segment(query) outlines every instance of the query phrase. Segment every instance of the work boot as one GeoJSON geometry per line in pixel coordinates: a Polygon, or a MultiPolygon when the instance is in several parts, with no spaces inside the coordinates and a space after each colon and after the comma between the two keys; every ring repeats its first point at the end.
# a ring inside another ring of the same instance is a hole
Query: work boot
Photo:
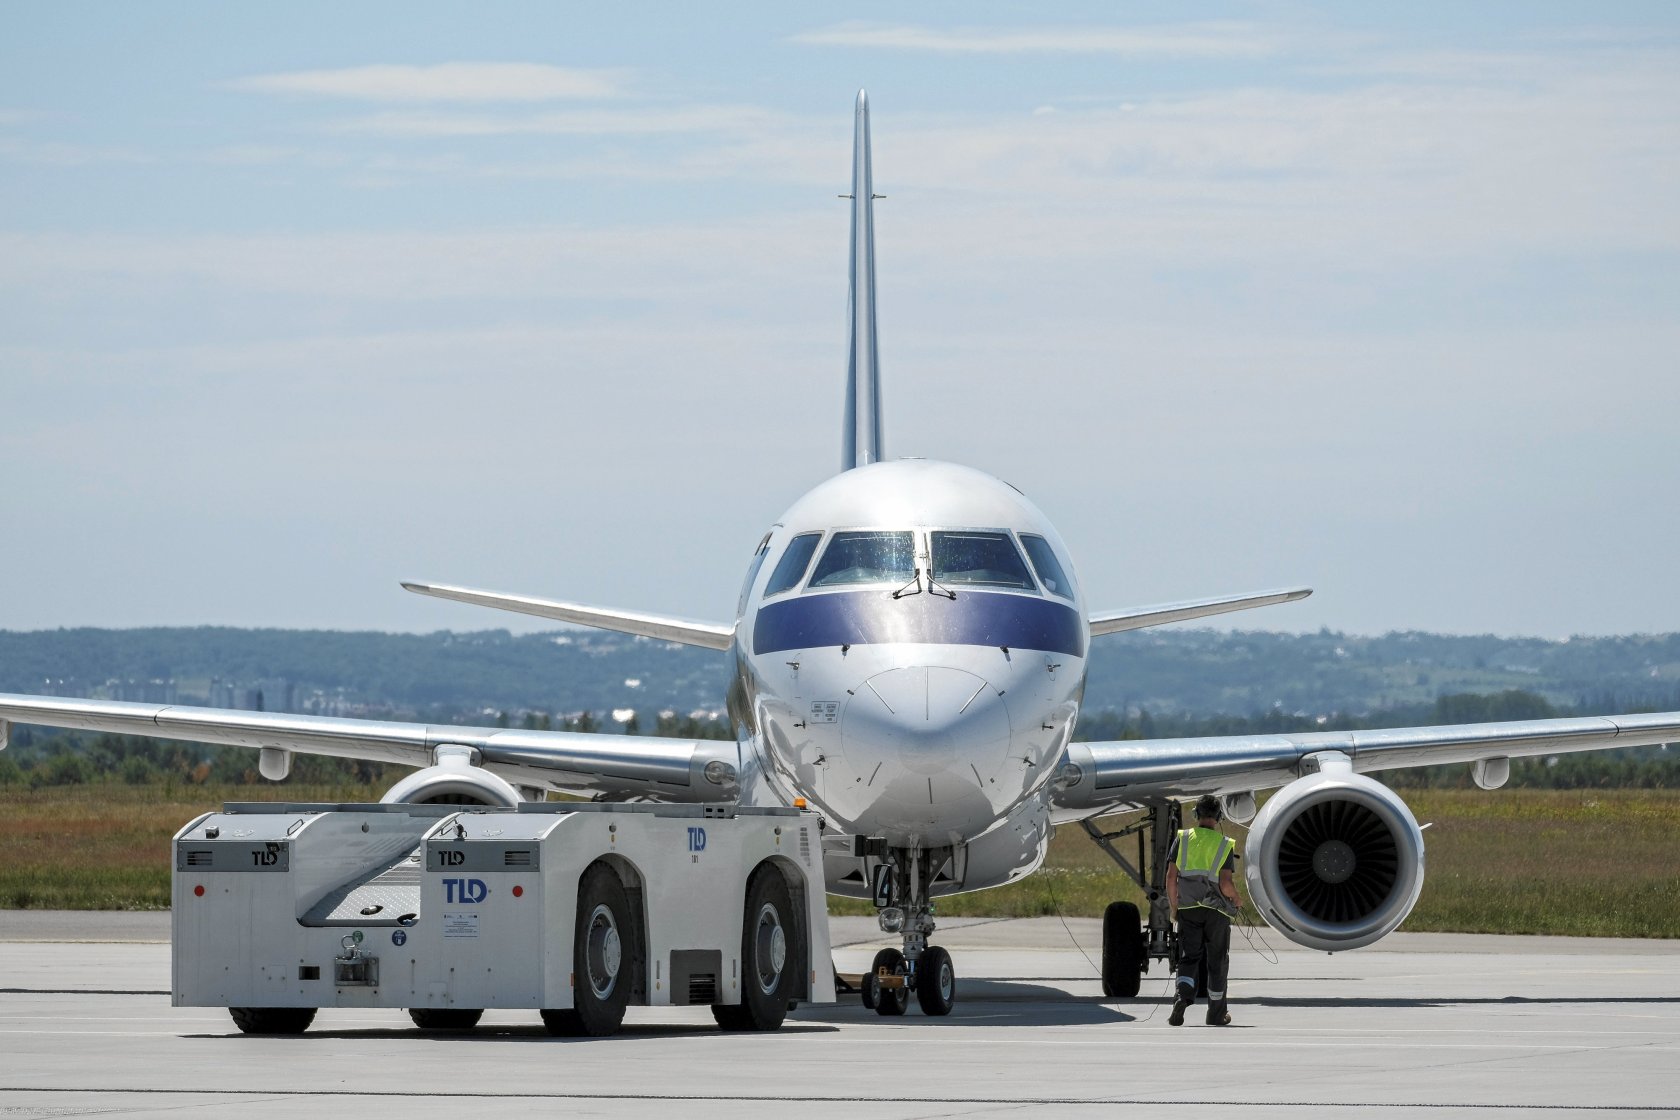
{"type": "Polygon", "coordinates": [[[1170,1026],[1183,1026],[1186,1011],[1194,1001],[1194,990],[1183,984],[1177,987],[1178,994],[1168,1021],[1170,1026]]]}
{"type": "Polygon", "coordinates": [[[1226,1000],[1210,1001],[1206,1019],[1207,1025],[1216,1026],[1226,1026],[1231,1024],[1232,1020],[1227,1010],[1226,1000]]]}

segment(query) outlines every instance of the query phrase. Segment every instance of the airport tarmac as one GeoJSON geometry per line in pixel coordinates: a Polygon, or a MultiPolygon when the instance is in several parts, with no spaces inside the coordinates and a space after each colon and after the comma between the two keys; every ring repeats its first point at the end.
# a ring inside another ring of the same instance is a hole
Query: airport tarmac
{"type": "MultiPolygon", "coordinates": [[[[631,1009],[622,1035],[600,1040],[549,1038],[532,1012],[490,1012],[477,1032],[455,1036],[420,1034],[402,1012],[323,1011],[306,1036],[243,1037],[221,1009],[170,1007],[167,914],[0,912],[0,1116],[236,1114],[242,1118],[305,1114],[418,1117],[563,1112],[579,1116],[786,1117],[1108,1116],[1125,1112],[1338,1116],[1680,1113],[1680,942],[1397,934],[1370,948],[1333,956],[1297,949],[1267,930],[1268,960],[1239,938],[1233,956],[1233,1028],[1205,1028],[1199,1006],[1182,1029],[1166,1024],[1166,976],[1153,970],[1138,1001],[1103,1000],[1093,964],[1099,940],[1096,921],[946,919],[936,941],[952,950],[959,973],[959,1006],[949,1019],[882,1018],[851,1000],[798,1010],[776,1035],[723,1035],[703,1008],[631,1009]]],[[[869,919],[835,919],[833,934],[840,968],[861,970],[884,940],[869,919]]]]}

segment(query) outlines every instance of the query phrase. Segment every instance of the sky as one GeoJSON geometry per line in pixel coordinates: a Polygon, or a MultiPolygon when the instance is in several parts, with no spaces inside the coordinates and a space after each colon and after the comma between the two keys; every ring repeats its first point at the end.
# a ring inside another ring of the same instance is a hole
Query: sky
{"type": "Polygon", "coordinates": [[[853,97],[867,87],[872,111],[886,452],[963,461],[1015,483],[1038,503],[1066,538],[1091,608],[1115,608],[1301,584],[1313,599],[1222,620],[1238,628],[1566,635],[1680,631],[1680,455],[1680,8],[1667,3],[1333,5],[1312,3],[791,5],[4,3],[0,24],[0,629],[205,624],[422,631],[553,625],[403,593],[408,578],[727,621],[753,546],[784,508],[837,469],[846,361],[846,262],[853,97]]]}

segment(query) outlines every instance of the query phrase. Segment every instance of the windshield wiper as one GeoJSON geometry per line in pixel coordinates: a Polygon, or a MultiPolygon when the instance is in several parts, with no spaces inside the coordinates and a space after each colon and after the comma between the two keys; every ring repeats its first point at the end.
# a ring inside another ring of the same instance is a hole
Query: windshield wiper
{"type": "Polygon", "coordinates": [[[921,568],[915,568],[912,580],[908,582],[902,587],[892,592],[891,598],[895,600],[922,593],[921,580],[921,568]],[[907,590],[913,583],[915,590],[907,590]]]}
{"type": "Polygon", "coordinates": [[[938,584],[932,576],[930,567],[929,573],[928,588],[931,593],[946,597],[954,601],[957,597],[957,593],[938,584]]]}

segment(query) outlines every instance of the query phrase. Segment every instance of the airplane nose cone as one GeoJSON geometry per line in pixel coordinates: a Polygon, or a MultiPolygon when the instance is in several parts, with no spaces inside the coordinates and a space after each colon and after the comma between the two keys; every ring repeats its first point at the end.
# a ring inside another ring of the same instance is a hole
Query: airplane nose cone
{"type": "Polygon", "coordinates": [[[868,776],[877,765],[883,766],[889,779],[905,771],[937,779],[961,778],[969,788],[990,778],[1002,760],[1011,740],[1009,714],[996,689],[980,676],[963,670],[936,665],[893,668],[866,679],[847,703],[841,726],[843,750],[855,769],[868,776]]]}

